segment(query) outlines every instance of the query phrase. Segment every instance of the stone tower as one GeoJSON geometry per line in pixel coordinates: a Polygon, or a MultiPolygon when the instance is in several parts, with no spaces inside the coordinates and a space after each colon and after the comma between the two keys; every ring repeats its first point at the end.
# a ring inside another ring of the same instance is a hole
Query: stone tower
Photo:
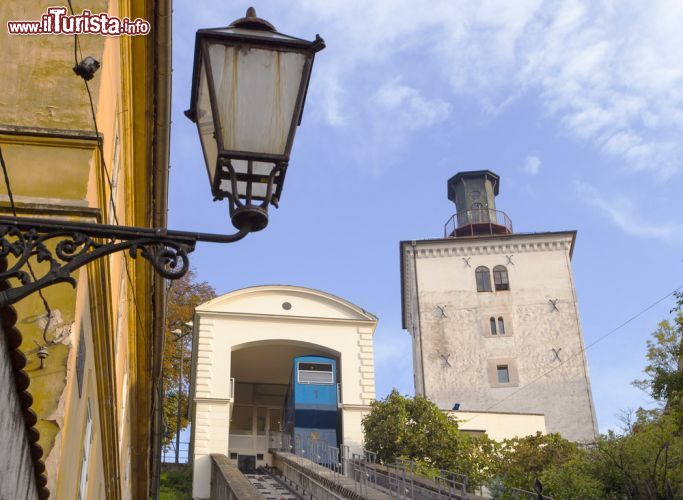
{"type": "Polygon", "coordinates": [[[500,184],[499,176],[487,170],[458,173],[448,181],[448,197],[456,204],[456,214],[447,221],[443,238],[415,241],[402,241],[400,247],[401,261],[403,326],[412,335],[415,392],[427,397],[445,410],[457,409],[470,412],[540,413],[544,415],[547,432],[558,432],[568,439],[579,441],[593,441],[597,431],[571,266],[576,231],[514,233],[511,221],[504,212],[496,210],[495,200],[500,184]]]}

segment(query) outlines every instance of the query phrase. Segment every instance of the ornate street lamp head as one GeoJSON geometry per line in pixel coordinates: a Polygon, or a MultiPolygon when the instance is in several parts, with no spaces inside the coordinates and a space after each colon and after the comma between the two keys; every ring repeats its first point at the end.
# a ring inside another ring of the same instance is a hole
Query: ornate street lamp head
{"type": "Polygon", "coordinates": [[[241,230],[256,231],[263,229],[268,223],[268,204],[278,205],[296,129],[300,123],[315,53],[326,46],[318,35],[313,42],[278,33],[272,24],[257,17],[254,9],[249,7],[246,16],[223,28],[197,30],[196,39],[191,105],[186,115],[197,124],[214,199],[228,198],[233,226],[241,230]]]}

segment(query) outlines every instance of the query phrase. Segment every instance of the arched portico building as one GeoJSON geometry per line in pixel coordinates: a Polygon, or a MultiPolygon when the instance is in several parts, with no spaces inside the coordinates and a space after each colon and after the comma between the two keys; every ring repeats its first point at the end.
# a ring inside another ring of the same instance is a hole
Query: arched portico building
{"type": "Polygon", "coordinates": [[[325,292],[293,286],[261,286],[234,291],[201,305],[196,309],[194,322],[192,379],[190,392],[192,428],[191,453],[194,463],[193,498],[208,498],[210,485],[210,453],[224,453],[237,464],[258,466],[270,463],[268,435],[282,430],[284,401],[291,375],[294,358],[304,355],[317,355],[335,359],[337,368],[336,379],[340,403],[339,441],[357,451],[362,447],[361,421],[375,395],[372,338],[378,319],[357,306],[325,292]]]}

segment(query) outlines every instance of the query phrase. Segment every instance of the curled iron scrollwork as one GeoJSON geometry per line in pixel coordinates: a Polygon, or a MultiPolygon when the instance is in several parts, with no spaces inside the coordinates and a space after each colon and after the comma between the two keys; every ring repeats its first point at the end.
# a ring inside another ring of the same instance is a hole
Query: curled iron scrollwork
{"type": "Polygon", "coordinates": [[[159,232],[145,228],[126,228],[94,229],[91,234],[80,226],[69,228],[68,222],[58,226],[50,224],[27,227],[20,221],[13,224],[0,224],[0,259],[5,259],[8,267],[0,272],[0,280],[15,279],[21,284],[0,292],[0,304],[11,304],[42,288],[53,284],[66,282],[75,287],[76,281],[70,274],[77,269],[103,256],[125,250],[134,258],[140,255],[149,262],[158,273],[165,278],[173,280],[184,276],[189,268],[188,254],[194,250],[196,239],[185,236],[174,238],[167,233],[159,232]],[[45,269],[44,263],[49,263],[49,269],[45,269]],[[38,264],[32,267],[31,262],[38,264]]]}
{"type": "Polygon", "coordinates": [[[141,256],[150,262],[156,271],[164,278],[173,280],[180,278],[187,273],[189,266],[189,261],[187,248],[182,245],[169,241],[161,242],[163,243],[155,242],[139,241],[130,247],[129,252],[132,257],[136,259],[138,250],[140,250],[141,256]]]}

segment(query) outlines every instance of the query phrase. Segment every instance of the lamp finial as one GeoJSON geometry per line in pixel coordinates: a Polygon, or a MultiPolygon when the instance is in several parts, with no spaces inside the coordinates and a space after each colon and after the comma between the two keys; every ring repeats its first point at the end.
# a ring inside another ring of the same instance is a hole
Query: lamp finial
{"type": "Polygon", "coordinates": [[[258,30],[275,32],[276,30],[272,24],[265,20],[257,17],[255,7],[248,7],[245,17],[238,19],[229,25],[230,28],[237,28],[258,30]]]}

